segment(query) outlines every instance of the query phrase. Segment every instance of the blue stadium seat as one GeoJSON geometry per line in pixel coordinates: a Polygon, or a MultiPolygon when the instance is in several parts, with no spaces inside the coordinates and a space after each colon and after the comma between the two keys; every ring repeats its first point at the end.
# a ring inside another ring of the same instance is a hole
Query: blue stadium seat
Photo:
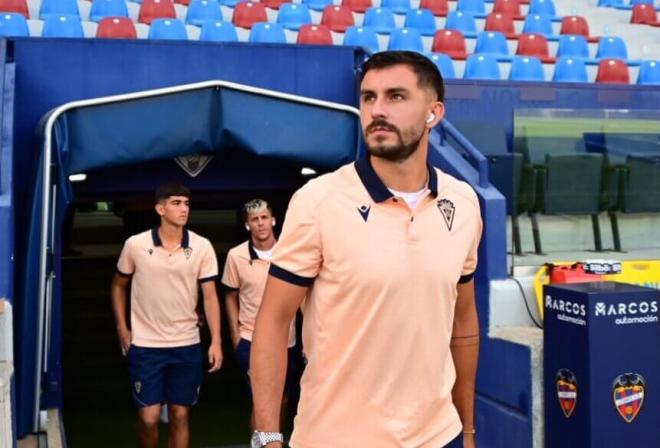
{"type": "Polygon", "coordinates": [[[601,37],[597,50],[596,59],[609,58],[614,58],[626,61],[628,56],[626,44],[621,37],[606,36],[608,37],[601,37]]]}
{"type": "Polygon", "coordinates": [[[587,41],[584,36],[576,35],[560,35],[557,53],[557,57],[563,57],[582,58],[586,59],[589,58],[589,50],[587,41]]]}
{"type": "Polygon", "coordinates": [[[546,38],[554,36],[552,22],[549,16],[547,16],[536,14],[529,14],[526,18],[523,25],[523,33],[535,33],[544,35],[546,38]]]}
{"type": "Polygon", "coordinates": [[[556,8],[553,0],[531,0],[529,6],[528,15],[544,15],[551,18],[556,18],[556,8]]]}
{"type": "Polygon", "coordinates": [[[529,56],[515,56],[512,61],[509,77],[510,80],[515,81],[545,81],[545,77],[542,63],[541,63],[540,59],[529,56]]]}
{"type": "Polygon", "coordinates": [[[249,42],[272,43],[286,43],[286,38],[284,29],[281,25],[274,23],[260,22],[254,24],[250,32],[249,38],[249,42]]]}
{"type": "Polygon", "coordinates": [[[423,52],[423,43],[421,35],[418,30],[411,28],[400,28],[392,31],[388,45],[388,50],[402,50],[415,51],[421,53],[423,52]]]}
{"type": "Polygon", "coordinates": [[[159,19],[154,19],[151,23],[149,30],[148,37],[149,39],[164,40],[187,40],[188,38],[184,22],[178,19],[168,18],[163,18],[159,19]]]}
{"type": "Polygon", "coordinates": [[[654,1],[652,0],[630,0],[629,6],[633,6],[637,4],[647,4],[654,5],[654,1]]]}
{"type": "Polygon", "coordinates": [[[377,33],[384,34],[389,34],[396,26],[393,12],[387,8],[369,8],[365,14],[363,25],[374,29],[377,33]]]}
{"type": "Polygon", "coordinates": [[[317,11],[323,11],[325,7],[329,5],[333,5],[333,1],[331,0],[303,0],[303,2],[309,9],[317,11]]]}
{"type": "Polygon", "coordinates": [[[207,21],[202,26],[199,40],[202,41],[229,42],[237,42],[238,40],[237,32],[235,27],[231,22],[219,21],[207,21]]]}
{"type": "Polygon", "coordinates": [[[374,53],[379,51],[379,45],[378,36],[375,30],[370,27],[362,27],[354,26],[347,29],[344,36],[343,44],[348,45],[366,47],[370,52],[374,53]]]}
{"type": "Polygon", "coordinates": [[[76,0],[42,0],[39,13],[39,19],[45,20],[50,15],[74,15],[79,16],[79,9],[76,0]]]}
{"type": "Polygon", "coordinates": [[[239,1],[245,1],[243,0],[219,0],[220,4],[227,7],[234,8],[239,1]]]}
{"type": "Polygon", "coordinates": [[[500,80],[500,72],[498,63],[496,58],[489,54],[472,54],[468,56],[465,67],[464,79],[483,79],[500,80]]]}
{"type": "Polygon", "coordinates": [[[198,26],[202,26],[205,21],[219,21],[223,20],[220,3],[216,0],[191,0],[188,6],[185,20],[187,24],[198,26]]]}
{"type": "Polygon", "coordinates": [[[571,58],[565,57],[556,59],[554,72],[552,80],[555,82],[588,82],[588,76],[586,66],[584,60],[580,58],[571,58]]]}
{"type": "Polygon", "coordinates": [[[660,62],[656,61],[643,61],[640,65],[637,81],[637,84],[644,85],[660,85],[660,62]]]}
{"type": "Polygon", "coordinates": [[[405,27],[417,29],[422,35],[429,36],[435,35],[436,27],[435,17],[431,11],[427,9],[410,9],[406,14],[405,27]]]}
{"type": "Polygon", "coordinates": [[[426,55],[436,66],[444,79],[456,78],[455,71],[452,59],[448,55],[441,53],[428,53],[424,55],[426,55]]]}
{"type": "Polygon", "coordinates": [[[410,0],[382,0],[380,7],[387,8],[395,13],[400,14],[406,14],[411,7],[410,0]]]}
{"type": "Polygon", "coordinates": [[[106,17],[129,17],[127,6],[125,0],[93,0],[90,11],[90,21],[98,22],[106,17]]]}
{"type": "Polygon", "coordinates": [[[492,54],[500,60],[509,60],[508,48],[505,36],[502,33],[494,31],[483,31],[478,34],[477,40],[474,52],[480,54],[485,53],[492,54]]]}
{"type": "Polygon", "coordinates": [[[29,31],[26,19],[22,14],[16,13],[0,13],[0,36],[5,37],[29,37],[29,31]]]}
{"type": "Polygon", "coordinates": [[[597,5],[600,7],[611,7],[622,6],[625,4],[626,0],[599,0],[597,5]]]}
{"type": "Polygon", "coordinates": [[[42,34],[43,37],[79,38],[83,38],[84,36],[83,30],[80,18],[78,15],[58,15],[48,14],[45,19],[42,34]]]}
{"type": "Polygon", "coordinates": [[[469,13],[478,18],[486,18],[486,10],[484,0],[458,0],[455,10],[469,13]]]}
{"type": "Polygon", "coordinates": [[[311,15],[308,6],[304,4],[285,3],[280,6],[277,18],[277,22],[285,28],[293,30],[298,30],[301,26],[312,22],[311,15]]]}
{"type": "Polygon", "coordinates": [[[461,31],[464,37],[468,38],[472,38],[476,37],[476,22],[474,17],[472,14],[459,11],[450,11],[447,16],[444,29],[461,31]]]}

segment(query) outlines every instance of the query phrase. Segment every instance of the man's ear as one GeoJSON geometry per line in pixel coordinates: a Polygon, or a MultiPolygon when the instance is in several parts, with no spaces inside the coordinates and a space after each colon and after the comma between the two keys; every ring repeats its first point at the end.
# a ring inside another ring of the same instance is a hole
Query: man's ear
{"type": "Polygon", "coordinates": [[[164,205],[160,202],[157,202],[154,207],[156,212],[159,216],[163,216],[165,213],[164,209],[164,205]]]}

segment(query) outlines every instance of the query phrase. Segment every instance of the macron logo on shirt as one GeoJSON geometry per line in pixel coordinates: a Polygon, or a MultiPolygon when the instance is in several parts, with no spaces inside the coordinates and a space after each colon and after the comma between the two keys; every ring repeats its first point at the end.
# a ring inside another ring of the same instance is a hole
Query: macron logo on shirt
{"type": "Polygon", "coordinates": [[[362,205],[362,206],[358,208],[358,211],[365,222],[367,222],[370,210],[370,207],[365,206],[367,205],[362,205]]]}

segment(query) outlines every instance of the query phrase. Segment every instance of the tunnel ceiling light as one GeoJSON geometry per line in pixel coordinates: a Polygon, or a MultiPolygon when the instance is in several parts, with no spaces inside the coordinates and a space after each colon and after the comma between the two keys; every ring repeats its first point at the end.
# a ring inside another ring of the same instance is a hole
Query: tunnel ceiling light
{"type": "Polygon", "coordinates": [[[87,179],[87,175],[83,173],[79,173],[77,174],[73,174],[69,176],[69,181],[73,183],[76,182],[82,182],[86,180],[87,179]]]}
{"type": "Polygon", "coordinates": [[[307,167],[303,167],[301,170],[301,175],[306,176],[313,176],[317,175],[316,169],[315,171],[314,169],[307,167]]]}

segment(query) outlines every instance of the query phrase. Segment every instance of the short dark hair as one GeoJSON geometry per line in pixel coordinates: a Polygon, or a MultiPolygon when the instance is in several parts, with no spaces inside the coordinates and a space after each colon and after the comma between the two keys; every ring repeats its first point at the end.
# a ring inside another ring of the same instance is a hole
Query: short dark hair
{"type": "Polygon", "coordinates": [[[444,84],[442,76],[436,66],[431,60],[419,53],[410,51],[386,51],[377,53],[370,57],[362,66],[360,80],[361,83],[368,71],[387,68],[398,65],[407,65],[414,71],[418,79],[418,85],[421,87],[428,87],[436,92],[438,101],[444,102],[444,84]]]}
{"type": "Polygon", "coordinates": [[[166,183],[168,184],[163,184],[158,187],[155,193],[155,202],[157,203],[170,197],[175,196],[183,196],[189,199],[191,198],[191,193],[189,189],[185,186],[181,184],[177,183],[166,183]]]}

